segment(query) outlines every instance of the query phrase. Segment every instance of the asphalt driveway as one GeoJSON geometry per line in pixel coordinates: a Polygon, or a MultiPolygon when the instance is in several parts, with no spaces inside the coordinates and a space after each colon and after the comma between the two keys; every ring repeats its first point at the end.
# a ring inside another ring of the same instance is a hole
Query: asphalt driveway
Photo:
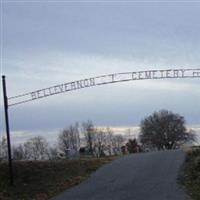
{"type": "Polygon", "coordinates": [[[180,150],[174,151],[168,151],[145,153],[135,154],[129,155],[114,161],[109,164],[104,166],[91,175],[91,177],[79,185],[64,192],[51,200],[186,200],[190,199],[186,194],[182,186],[178,184],[178,177],[180,169],[184,161],[185,156],[184,152],[180,150]]]}

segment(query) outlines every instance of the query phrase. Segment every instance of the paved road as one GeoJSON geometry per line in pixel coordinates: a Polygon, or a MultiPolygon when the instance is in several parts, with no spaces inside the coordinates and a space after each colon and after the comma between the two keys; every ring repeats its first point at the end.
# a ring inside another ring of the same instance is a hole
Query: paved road
{"type": "Polygon", "coordinates": [[[79,185],[73,188],[68,190],[56,197],[51,200],[188,200],[189,198],[185,193],[183,189],[177,182],[178,175],[185,156],[183,152],[179,150],[175,151],[169,151],[157,152],[145,153],[129,155],[114,161],[111,163],[102,167],[96,172],[88,179],[79,185]]]}

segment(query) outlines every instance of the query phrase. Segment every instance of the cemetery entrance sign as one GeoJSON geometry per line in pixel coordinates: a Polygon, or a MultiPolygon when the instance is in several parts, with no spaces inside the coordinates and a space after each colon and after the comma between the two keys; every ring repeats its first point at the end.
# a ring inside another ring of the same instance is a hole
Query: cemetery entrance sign
{"type": "Polygon", "coordinates": [[[65,83],[42,89],[31,92],[16,96],[8,98],[9,104],[10,106],[23,103],[53,95],[71,91],[89,87],[97,86],[101,85],[121,82],[130,81],[142,80],[149,79],[162,79],[189,78],[200,78],[200,69],[168,69],[166,70],[150,70],[146,71],[128,72],[111,74],[94,77],[65,83]]]}
{"type": "Polygon", "coordinates": [[[140,71],[132,72],[116,73],[88,78],[80,80],[65,83],[58,85],[53,86],[26,93],[11,97],[7,97],[6,85],[6,81],[5,76],[2,76],[3,93],[4,101],[5,116],[6,128],[7,137],[8,153],[9,168],[10,180],[10,184],[13,185],[13,178],[12,159],[11,155],[10,134],[9,124],[8,107],[12,106],[40,99],[46,97],[62,93],[85,88],[114,83],[129,81],[145,80],[152,79],[172,79],[195,78],[200,78],[200,68],[196,69],[177,69],[155,70],[140,71]]]}

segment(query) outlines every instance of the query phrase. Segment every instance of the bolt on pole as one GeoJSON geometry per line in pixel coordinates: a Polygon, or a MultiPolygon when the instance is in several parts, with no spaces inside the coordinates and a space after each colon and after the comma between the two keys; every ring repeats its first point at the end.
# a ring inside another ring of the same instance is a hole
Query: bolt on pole
{"type": "Polygon", "coordinates": [[[4,99],[4,103],[5,119],[6,127],[7,141],[8,155],[9,171],[10,181],[10,185],[13,185],[14,181],[13,176],[13,171],[12,160],[11,151],[10,134],[9,120],[8,111],[8,103],[6,87],[6,78],[3,74],[2,78],[3,94],[4,99]]]}

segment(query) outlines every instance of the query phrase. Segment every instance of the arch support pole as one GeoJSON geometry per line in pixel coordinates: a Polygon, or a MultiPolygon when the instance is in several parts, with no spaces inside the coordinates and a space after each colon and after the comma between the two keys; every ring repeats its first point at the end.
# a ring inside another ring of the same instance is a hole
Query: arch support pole
{"type": "Polygon", "coordinates": [[[9,120],[8,109],[8,103],[6,87],[6,78],[3,74],[2,79],[3,92],[4,104],[5,118],[6,128],[7,140],[8,156],[9,171],[10,181],[10,185],[12,185],[12,187],[14,182],[13,171],[12,158],[11,151],[10,134],[9,120]]]}

